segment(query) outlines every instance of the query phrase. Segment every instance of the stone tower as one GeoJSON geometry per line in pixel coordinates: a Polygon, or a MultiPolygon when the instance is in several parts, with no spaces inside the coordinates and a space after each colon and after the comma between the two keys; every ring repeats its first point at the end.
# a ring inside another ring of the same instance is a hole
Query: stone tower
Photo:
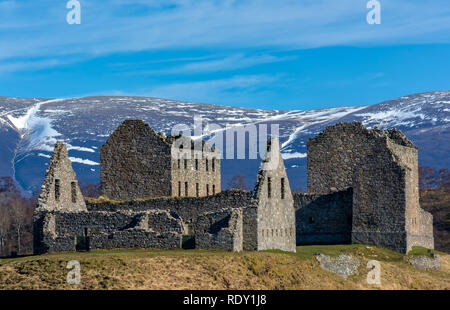
{"type": "Polygon", "coordinates": [[[78,184],[77,178],[68,155],[67,149],[63,142],[57,142],[48,166],[37,205],[36,212],[45,211],[65,211],[69,212],[86,211],[86,205],[78,184]]]}
{"type": "Polygon", "coordinates": [[[308,140],[308,192],[327,193],[353,188],[352,225],[352,243],[361,243],[378,245],[400,252],[405,253],[415,246],[422,246],[428,248],[434,248],[432,215],[420,208],[418,190],[418,151],[416,146],[405,137],[403,133],[395,129],[391,130],[367,129],[360,123],[340,123],[328,127],[319,135],[308,140]]]}
{"type": "Polygon", "coordinates": [[[282,157],[280,151],[279,142],[277,138],[273,138],[267,142],[267,152],[262,162],[258,173],[253,195],[257,202],[257,214],[256,218],[257,224],[257,228],[255,231],[257,239],[257,250],[275,249],[279,249],[292,252],[296,252],[295,217],[294,202],[282,157]]]}
{"type": "Polygon", "coordinates": [[[141,120],[126,120],[114,131],[100,150],[101,184],[103,194],[111,199],[122,200],[130,200],[138,198],[163,197],[198,197],[212,195],[221,192],[220,173],[220,152],[202,141],[195,141],[182,135],[165,137],[163,133],[158,133],[141,120]]]}

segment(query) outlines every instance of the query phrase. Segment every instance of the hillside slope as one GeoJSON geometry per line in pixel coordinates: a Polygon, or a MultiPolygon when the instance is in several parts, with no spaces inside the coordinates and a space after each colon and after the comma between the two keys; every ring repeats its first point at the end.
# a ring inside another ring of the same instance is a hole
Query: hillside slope
{"type": "MultiPolygon", "coordinates": [[[[234,127],[251,124],[278,124],[283,156],[292,188],[306,188],[306,142],[309,137],[314,136],[324,130],[326,126],[341,122],[359,121],[370,127],[391,128],[396,127],[404,132],[406,136],[419,146],[419,160],[421,164],[437,168],[450,167],[450,91],[441,91],[406,96],[369,106],[342,107],[313,110],[263,110],[178,101],[146,97],[92,97],[61,99],[45,99],[0,97],[0,175],[13,176],[24,189],[32,191],[39,190],[55,140],[63,140],[67,144],[74,168],[81,182],[99,183],[99,148],[115,128],[125,119],[143,119],[158,131],[169,134],[175,125],[185,124],[193,128],[194,116],[202,117],[204,128],[217,125],[224,129],[226,125],[234,127]]],[[[222,183],[225,187],[235,174],[246,175],[246,182],[249,187],[254,185],[260,159],[237,159],[222,161],[222,183]]]]}
{"type": "Polygon", "coordinates": [[[373,289],[450,289],[450,255],[441,255],[443,265],[441,271],[421,271],[404,262],[405,256],[384,249],[359,245],[336,245],[334,246],[299,246],[295,255],[275,251],[269,252],[251,252],[235,253],[219,251],[193,250],[130,250],[96,251],[85,253],[65,253],[0,260],[0,289],[186,289],[373,289]],[[356,274],[346,279],[321,268],[314,256],[315,252],[333,256],[343,253],[353,254],[361,261],[356,274]],[[367,273],[366,265],[368,260],[378,259],[381,264],[381,285],[368,285],[366,281],[367,273]],[[73,286],[66,283],[67,269],[67,262],[75,259],[81,263],[81,285],[73,286]]]}
{"type": "Polygon", "coordinates": [[[433,214],[433,222],[435,245],[435,249],[449,253],[450,253],[450,187],[441,187],[443,188],[427,189],[420,189],[420,203],[422,208],[433,214]]]}

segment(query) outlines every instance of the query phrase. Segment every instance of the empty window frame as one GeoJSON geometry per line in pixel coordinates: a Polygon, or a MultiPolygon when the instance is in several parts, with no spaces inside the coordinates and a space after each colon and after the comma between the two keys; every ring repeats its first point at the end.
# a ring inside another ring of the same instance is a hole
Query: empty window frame
{"type": "Polygon", "coordinates": [[[71,195],[72,203],[76,203],[77,201],[77,185],[76,181],[72,181],[71,184],[71,195]]]}
{"type": "Polygon", "coordinates": [[[60,179],[55,179],[55,200],[58,201],[60,200],[60,186],[61,184],[60,179]]]}

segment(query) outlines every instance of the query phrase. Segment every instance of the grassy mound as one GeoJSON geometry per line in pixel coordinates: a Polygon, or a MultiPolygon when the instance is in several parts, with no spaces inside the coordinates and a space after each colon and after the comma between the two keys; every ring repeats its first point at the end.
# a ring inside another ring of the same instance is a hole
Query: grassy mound
{"type": "Polygon", "coordinates": [[[248,252],[236,253],[208,250],[107,250],[86,252],[60,253],[0,260],[0,289],[450,289],[450,256],[440,252],[443,268],[439,271],[424,271],[416,269],[405,261],[405,256],[385,249],[362,245],[329,245],[325,246],[297,246],[297,253],[287,253],[279,251],[248,252]],[[345,279],[321,268],[314,256],[319,253],[334,256],[344,253],[356,256],[361,262],[357,273],[345,279]],[[370,285],[366,283],[367,272],[366,265],[369,260],[378,260],[381,264],[381,285],[370,285]],[[77,285],[70,285],[65,281],[69,270],[65,267],[70,260],[78,260],[81,265],[81,283],[77,285]]]}

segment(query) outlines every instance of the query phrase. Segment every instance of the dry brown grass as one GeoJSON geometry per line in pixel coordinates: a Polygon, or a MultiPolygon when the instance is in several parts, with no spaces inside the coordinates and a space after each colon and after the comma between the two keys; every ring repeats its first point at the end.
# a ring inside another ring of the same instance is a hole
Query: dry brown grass
{"type": "Polygon", "coordinates": [[[348,245],[344,246],[298,247],[298,254],[290,254],[274,252],[255,252],[233,253],[220,251],[176,250],[131,250],[97,251],[86,253],[66,253],[0,260],[0,289],[450,289],[450,262],[449,255],[442,255],[443,268],[439,271],[423,271],[416,269],[405,262],[404,256],[380,248],[348,245]],[[330,255],[336,255],[340,252],[355,254],[361,261],[357,274],[346,279],[322,269],[311,253],[315,251],[330,255]],[[366,283],[367,270],[365,268],[367,261],[373,259],[380,260],[382,268],[382,286],[371,286],[366,283]],[[77,286],[66,284],[67,262],[74,259],[81,263],[81,284],[77,286]]]}

